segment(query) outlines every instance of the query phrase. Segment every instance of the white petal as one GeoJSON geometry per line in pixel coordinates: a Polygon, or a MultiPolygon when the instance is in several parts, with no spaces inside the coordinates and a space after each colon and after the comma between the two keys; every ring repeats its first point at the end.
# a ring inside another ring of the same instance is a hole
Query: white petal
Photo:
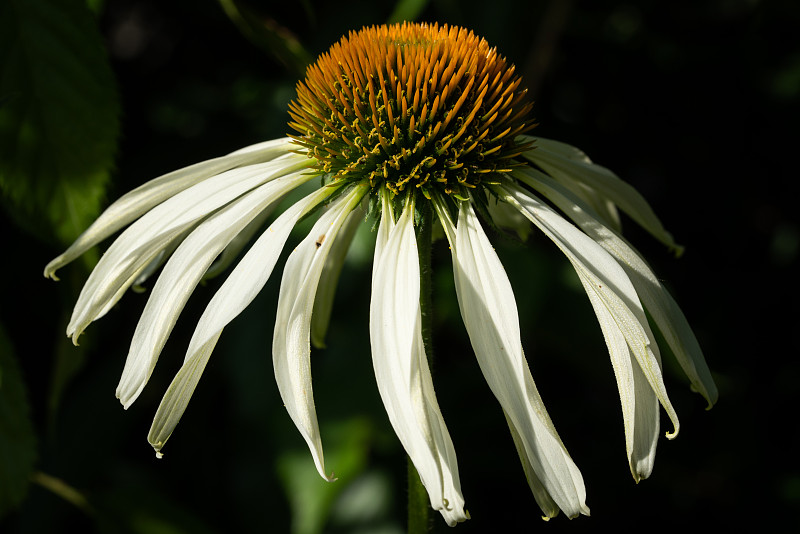
{"type": "Polygon", "coordinates": [[[589,186],[615,204],[657,239],[680,254],[682,249],[665,229],[647,202],[630,184],[626,183],[605,167],[592,163],[581,151],[567,144],[542,138],[536,138],[536,148],[525,153],[524,157],[540,166],[548,173],[557,178],[575,181],[589,186]]]}
{"type": "Polygon", "coordinates": [[[621,401],[626,440],[626,448],[631,472],[637,482],[649,476],[653,467],[659,430],[659,402],[628,346],[624,335],[615,321],[613,315],[606,307],[591,281],[579,273],[579,277],[584,287],[596,314],[609,350],[621,401]]]}
{"type": "Polygon", "coordinates": [[[292,228],[302,216],[333,192],[333,188],[322,188],[302,199],[282,213],[259,238],[231,273],[212,299],[201,318],[190,342],[184,362],[168,389],[159,407],[147,439],[159,454],[183,414],[211,353],[224,327],[249,305],[269,278],[292,228]]]}
{"type": "Polygon", "coordinates": [[[159,355],[187,300],[217,255],[254,219],[285,194],[309,179],[310,175],[300,172],[282,177],[263,185],[226,206],[198,226],[180,245],[166,264],[154,287],[136,328],[129,353],[116,394],[126,409],[135,401],[152,373],[159,355]]]}
{"type": "Polygon", "coordinates": [[[44,272],[45,276],[57,280],[56,271],[157,205],[181,191],[212,176],[237,167],[269,161],[294,149],[290,138],[282,138],[250,146],[228,155],[198,163],[172,172],[150,181],[124,195],[107,208],[89,228],[81,234],[67,250],[48,264],[44,272]]]}
{"type": "Polygon", "coordinates": [[[278,205],[278,201],[268,205],[253,218],[230,242],[208,268],[204,274],[202,280],[207,281],[216,277],[227,270],[235,261],[244,248],[249,244],[252,239],[263,227],[272,214],[274,210],[278,205]]]}
{"type": "Polygon", "coordinates": [[[535,196],[512,184],[494,188],[500,196],[513,203],[557,245],[567,257],[581,277],[590,283],[624,335],[628,346],[634,354],[648,381],[674,425],[674,431],[666,436],[672,438],[678,434],[679,426],[677,415],[669,400],[663,380],[660,366],[658,348],[654,341],[645,315],[634,288],[626,274],[613,257],[589,237],[564,219],[535,196]]]}
{"type": "MultiPolygon", "coordinates": [[[[145,269],[138,275],[132,285],[132,290],[139,292],[143,292],[146,290],[142,285],[161,267],[177,246],[176,243],[174,248],[162,249],[150,263],[146,265],[145,269]]],[[[176,240],[172,241],[175,243],[176,240]]]]}
{"type": "Polygon", "coordinates": [[[614,256],[630,278],[643,305],[662,334],[674,355],[691,381],[693,388],[705,397],[711,407],[716,401],[719,394],[695,336],[680,308],[635,248],[617,233],[601,224],[587,206],[550,178],[530,167],[513,171],[513,176],[541,192],[563,212],[568,216],[588,235],[614,256]]]}
{"type": "Polygon", "coordinates": [[[421,333],[420,286],[419,259],[413,227],[413,206],[408,205],[395,226],[389,210],[384,210],[379,230],[380,242],[376,248],[370,311],[370,328],[373,362],[379,391],[391,423],[416,469],[428,493],[432,508],[439,511],[450,526],[467,519],[458,473],[456,454],[436,399],[421,333]]]}
{"type": "Polygon", "coordinates": [[[519,457],[521,461],[527,481],[537,503],[544,514],[542,518],[546,521],[558,515],[560,511],[559,507],[553,500],[536,473],[531,463],[528,458],[528,454],[523,440],[506,413],[504,412],[509,429],[519,457]]]}
{"type": "MultiPolygon", "coordinates": [[[[459,220],[455,232],[456,242],[450,244],[453,251],[455,280],[460,309],[474,350],[487,383],[500,403],[520,441],[524,452],[523,461],[529,463],[531,473],[535,474],[534,495],[545,514],[553,513],[550,504],[541,499],[542,491],[536,491],[535,487],[541,487],[564,513],[570,517],[589,513],[585,501],[585,488],[581,474],[564,447],[548,415],[536,388],[521,346],[516,303],[510,283],[500,261],[482,229],[469,203],[462,202],[459,209],[459,220]]],[[[448,235],[453,233],[451,229],[444,228],[448,235]]]]}
{"type": "MultiPolygon", "coordinates": [[[[610,227],[618,231],[622,230],[620,215],[615,204],[606,197],[585,183],[577,181],[573,177],[556,172],[552,175],[561,184],[589,205],[603,222],[610,227]]],[[[563,144],[559,146],[564,149],[561,153],[567,158],[577,160],[591,165],[593,161],[580,150],[569,145],[563,144]]],[[[519,141],[533,143],[534,147],[532,150],[536,150],[535,145],[538,138],[526,135],[521,135],[519,141]]],[[[526,152],[523,156],[531,161],[532,154],[526,152]]]]}
{"type": "Polygon", "coordinates": [[[332,244],[330,252],[325,262],[318,286],[311,318],[311,344],[317,348],[325,348],[325,340],[330,320],[339,277],[349,250],[356,232],[364,220],[365,212],[362,206],[352,212],[348,217],[339,236],[332,244]]]}
{"type": "Polygon", "coordinates": [[[335,479],[325,473],[322,447],[313,398],[310,364],[310,323],[314,300],[320,277],[328,252],[346,218],[357,206],[365,192],[364,186],[357,186],[337,200],[319,219],[309,234],[290,255],[283,272],[273,339],[273,362],[276,381],[287,411],[308,445],[319,474],[328,481],[335,479]]]}
{"type": "Polygon", "coordinates": [[[154,208],[130,226],[114,241],[90,275],[80,294],[67,329],[68,334],[75,340],[90,323],[98,317],[99,312],[107,310],[113,299],[138,278],[138,274],[165,248],[203,218],[244,193],[263,183],[306,167],[306,157],[290,154],[274,161],[231,170],[203,181],[175,195],[154,208]]]}
{"type": "Polygon", "coordinates": [[[377,269],[379,263],[380,257],[388,241],[390,235],[396,224],[392,205],[388,194],[381,194],[380,196],[382,205],[381,210],[381,220],[377,231],[372,274],[372,291],[374,294],[377,269]]]}

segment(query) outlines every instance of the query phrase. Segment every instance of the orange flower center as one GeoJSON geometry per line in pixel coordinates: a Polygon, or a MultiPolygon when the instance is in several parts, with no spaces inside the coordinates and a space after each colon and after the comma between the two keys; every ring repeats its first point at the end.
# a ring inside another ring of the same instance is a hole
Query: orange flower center
{"type": "Polygon", "coordinates": [[[384,187],[396,194],[413,186],[429,198],[434,190],[460,196],[490,179],[491,174],[509,170],[513,158],[527,148],[515,142],[515,136],[536,126],[530,116],[532,103],[527,102],[514,68],[483,39],[463,28],[424,24],[404,23],[366,28],[342,38],[307,69],[306,80],[297,83],[297,99],[290,103],[291,127],[299,133],[291,136],[306,148],[321,172],[329,173],[333,180],[368,181],[373,188],[384,187]]]}

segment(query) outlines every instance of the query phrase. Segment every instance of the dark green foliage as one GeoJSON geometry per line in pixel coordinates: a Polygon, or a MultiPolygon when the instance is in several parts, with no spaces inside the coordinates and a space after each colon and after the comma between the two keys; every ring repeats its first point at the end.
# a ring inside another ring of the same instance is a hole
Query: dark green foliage
{"type": "Polygon", "coordinates": [[[26,387],[12,349],[11,342],[0,324],[0,517],[20,503],[26,494],[36,455],[36,439],[30,417],[26,387]]]}
{"type": "Polygon", "coordinates": [[[114,157],[119,129],[119,107],[113,78],[94,16],[81,0],[4,0],[0,5],[0,144],[0,186],[3,203],[17,223],[34,233],[66,245],[88,226],[100,210],[114,157]]]}

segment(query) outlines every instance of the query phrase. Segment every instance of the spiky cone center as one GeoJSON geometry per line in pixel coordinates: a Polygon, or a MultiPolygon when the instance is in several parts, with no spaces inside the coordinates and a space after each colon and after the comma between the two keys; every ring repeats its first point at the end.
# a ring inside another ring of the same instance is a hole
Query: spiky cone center
{"type": "Polygon", "coordinates": [[[532,104],[527,100],[514,67],[482,38],[463,28],[429,24],[403,23],[394,25],[368,27],[344,37],[307,69],[306,80],[297,83],[297,99],[290,103],[291,127],[299,133],[292,136],[316,161],[316,168],[334,180],[368,182],[372,188],[385,188],[395,194],[405,191],[419,191],[429,199],[434,192],[466,198],[469,190],[489,182],[493,173],[508,171],[514,164],[514,158],[526,148],[515,141],[515,137],[536,125],[530,115],[532,104]]]}

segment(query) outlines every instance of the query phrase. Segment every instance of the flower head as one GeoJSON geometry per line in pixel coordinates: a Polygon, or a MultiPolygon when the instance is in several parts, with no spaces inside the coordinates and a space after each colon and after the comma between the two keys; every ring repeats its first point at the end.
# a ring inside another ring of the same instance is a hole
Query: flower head
{"type": "Polygon", "coordinates": [[[298,84],[298,99],[290,105],[291,125],[301,135],[291,136],[317,160],[316,167],[334,180],[369,183],[372,188],[385,187],[393,196],[413,189],[430,199],[438,193],[463,197],[470,190],[481,186],[488,175],[508,171],[525,147],[516,137],[535,126],[529,114],[533,104],[525,101],[525,91],[519,90],[520,78],[514,75],[514,68],[484,40],[463,28],[404,24],[367,28],[342,39],[309,68],[306,81],[298,84]]]}
{"type": "Polygon", "coordinates": [[[232,270],[201,316],[181,367],[160,404],[148,437],[158,454],[177,425],[225,326],[248,305],[268,280],[294,225],[308,214],[319,213],[311,232],[291,253],[283,270],[272,347],[275,377],[286,409],[307,443],[320,476],[329,480],[315,411],[310,369],[311,342],[321,346],[332,299],[325,280],[337,276],[356,226],[366,219],[378,222],[371,289],[369,330],[377,385],[391,423],[427,489],[432,505],[450,525],[466,519],[455,450],[436,399],[423,340],[417,225],[439,221],[450,247],[459,306],[480,368],[504,412],[533,494],[546,516],[588,514],[583,478],[559,437],[536,388],[523,352],[514,291],[481,223],[520,225],[519,216],[539,229],[568,257],[585,289],[607,343],[621,398],[629,466],[636,481],[651,474],[659,428],[659,406],[665,410],[677,435],[679,424],[663,382],[660,354],[650,324],[658,329],[697,390],[713,405],[717,392],[696,340],[681,311],[636,250],[620,236],[618,207],[668,247],[679,249],[644,199],[630,186],[572,146],[527,134],[535,123],[514,68],[482,39],[463,28],[408,23],[353,31],[311,65],[290,106],[294,135],[256,145],[173,172],[147,183],[113,203],[71,247],[47,266],[44,274],[55,279],[56,270],[117,231],[126,227],[101,258],[80,293],[66,332],[75,342],[89,324],[102,316],[131,288],[162,268],[135,332],[116,395],[127,409],[143,390],[180,312],[199,281],[229,265],[289,192],[312,179],[321,180],[321,186],[277,215],[232,270]]]}

